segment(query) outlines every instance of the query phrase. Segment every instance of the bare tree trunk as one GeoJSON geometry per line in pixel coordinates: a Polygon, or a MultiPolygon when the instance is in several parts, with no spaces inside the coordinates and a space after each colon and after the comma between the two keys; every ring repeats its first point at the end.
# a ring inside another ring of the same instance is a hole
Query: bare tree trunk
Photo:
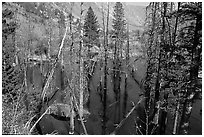
{"type": "MultiPolygon", "coordinates": [[[[165,19],[167,11],[167,3],[165,2],[164,1],[161,5],[161,11],[162,11],[162,9],[163,7],[163,12],[162,12],[161,13],[162,19],[162,31],[160,35],[162,35],[161,38],[161,42],[159,47],[158,64],[157,73],[157,77],[156,81],[155,86],[154,109],[155,116],[153,117],[160,119],[165,118],[166,113],[165,110],[161,110],[160,108],[160,104],[161,96],[160,98],[161,87],[160,80],[162,79],[161,72],[162,58],[163,60],[166,56],[162,54],[164,54],[163,47],[167,46],[166,45],[166,32],[165,34],[166,24],[165,19]],[[159,105],[157,108],[158,103],[159,105]]],[[[158,128],[157,127],[157,131],[155,130],[154,132],[158,134],[165,134],[165,122],[160,122],[158,121],[155,123],[158,128]]],[[[165,90],[164,88],[163,90],[165,90]]]]}
{"type": "MultiPolygon", "coordinates": [[[[126,114],[127,102],[128,97],[127,88],[127,83],[128,85],[127,80],[128,75],[126,73],[125,75],[125,87],[124,91],[123,106],[123,118],[126,114]]],[[[125,51],[126,51],[126,66],[128,66],[129,62],[129,24],[127,24],[127,47],[125,51]]]]}
{"type": "Polygon", "coordinates": [[[28,15],[28,19],[29,27],[28,26],[29,31],[28,29],[29,33],[28,44],[26,48],[25,49],[24,56],[25,54],[24,63],[24,77],[25,91],[25,96],[24,97],[25,101],[24,101],[27,111],[29,107],[29,103],[30,103],[28,99],[27,101],[28,92],[29,94],[29,89],[27,81],[27,76],[28,62],[28,56],[30,56],[30,40],[29,40],[31,35],[30,28],[30,15],[28,15]]]}
{"type": "Polygon", "coordinates": [[[193,45],[191,51],[191,60],[190,77],[190,86],[187,90],[187,92],[184,104],[183,109],[180,126],[180,134],[184,134],[185,135],[189,133],[189,119],[191,114],[193,102],[193,98],[195,94],[196,87],[196,83],[198,78],[199,65],[200,61],[200,55],[202,51],[200,48],[200,50],[196,49],[198,47],[199,43],[199,39],[198,32],[201,27],[200,25],[199,27],[199,22],[201,21],[201,17],[197,16],[196,21],[195,29],[194,34],[194,40],[193,45]]]}
{"type": "Polygon", "coordinates": [[[72,57],[72,52],[73,48],[74,40],[72,29],[72,23],[73,17],[72,12],[74,4],[74,3],[75,2],[71,3],[70,14],[69,15],[69,19],[70,23],[69,21],[70,26],[71,40],[72,40],[70,48],[70,53],[71,55],[70,56],[72,57]]]}
{"type": "MultiPolygon", "coordinates": [[[[147,83],[148,82],[147,79],[149,80],[150,76],[151,78],[151,73],[148,73],[148,70],[149,72],[151,68],[150,64],[151,66],[150,62],[151,63],[152,54],[151,49],[154,43],[154,35],[155,35],[154,33],[156,24],[155,23],[156,17],[156,13],[157,3],[154,3],[154,2],[150,4],[153,8],[152,9],[153,16],[152,14],[152,25],[150,33],[150,37],[149,40],[150,38],[149,47],[147,53],[148,58],[147,65],[148,63],[147,70],[146,81],[145,92],[146,101],[145,105],[146,113],[149,113],[150,105],[150,94],[151,92],[149,83],[147,83]]],[[[146,114],[147,116],[150,114],[146,114]]]]}
{"type": "Polygon", "coordinates": [[[115,101],[117,102],[115,106],[115,117],[114,121],[117,125],[120,121],[121,117],[121,91],[120,87],[121,79],[121,66],[122,62],[121,64],[122,58],[122,51],[121,46],[122,48],[122,42],[120,34],[120,31],[119,34],[116,35],[115,44],[114,56],[113,73],[114,76],[113,77],[114,80],[113,81],[114,85],[113,86],[115,97],[115,101]]]}
{"type": "Polygon", "coordinates": [[[125,78],[125,84],[124,95],[123,102],[124,100],[123,105],[123,118],[126,114],[127,104],[128,95],[127,90],[127,83],[128,85],[127,80],[127,76],[128,76],[126,73],[125,78]]]}
{"type": "Polygon", "coordinates": [[[84,70],[84,61],[82,56],[84,55],[83,46],[83,37],[82,22],[82,16],[83,12],[82,10],[83,2],[81,2],[80,5],[80,12],[81,10],[80,19],[80,32],[81,30],[80,35],[80,47],[79,51],[80,49],[79,54],[79,87],[80,91],[79,96],[80,97],[79,102],[79,108],[80,112],[79,114],[82,119],[83,115],[83,102],[84,86],[84,80],[83,76],[84,72],[83,74],[84,70]]]}
{"type": "MultiPolygon", "coordinates": [[[[73,6],[71,3],[70,16],[69,20],[70,22],[69,21],[70,29],[71,38],[70,53],[70,59],[71,73],[71,77],[73,80],[73,67],[72,69],[73,63],[73,43],[74,39],[73,39],[72,24],[72,7],[73,9],[72,5],[73,6]]],[[[71,111],[70,122],[70,129],[69,134],[74,134],[74,114],[75,116],[74,107],[74,97],[73,99],[74,94],[72,92],[71,94],[70,101],[71,105],[70,103],[71,107],[71,111]]]]}
{"type": "MultiPolygon", "coordinates": [[[[19,65],[19,60],[18,53],[18,49],[16,39],[17,35],[16,37],[16,33],[15,32],[13,37],[14,41],[15,53],[15,62],[14,60],[15,64],[15,65],[19,65]]],[[[14,21],[17,22],[17,9],[14,13],[14,21]]]]}
{"type": "Polygon", "coordinates": [[[161,61],[162,52],[161,48],[165,46],[166,42],[165,41],[165,37],[164,39],[165,35],[165,25],[166,27],[165,22],[166,11],[167,3],[163,2],[165,3],[162,3],[164,10],[163,8],[164,12],[163,10],[162,21],[163,25],[162,26],[161,42],[159,48],[159,54],[157,59],[158,61],[157,76],[157,77],[155,85],[155,105],[158,100],[159,102],[160,92],[160,81],[158,80],[162,79],[160,77],[161,61]]]}
{"type": "Polygon", "coordinates": [[[60,46],[58,51],[58,55],[57,58],[56,58],[50,73],[49,74],[49,75],[44,87],[43,86],[43,90],[41,96],[41,97],[44,102],[44,98],[48,89],[52,79],[56,66],[61,54],[62,49],[64,45],[64,41],[66,37],[67,33],[68,27],[66,27],[65,33],[60,46]]]}
{"type": "MultiPolygon", "coordinates": [[[[174,31],[173,36],[173,41],[172,39],[173,44],[173,48],[175,45],[176,35],[178,23],[178,20],[179,16],[178,18],[179,14],[177,12],[176,18],[174,31]]],[[[178,2],[178,6],[177,11],[178,12],[180,8],[180,2],[178,2]]]]}
{"type": "Polygon", "coordinates": [[[50,58],[51,46],[51,44],[52,40],[51,42],[52,36],[51,37],[52,33],[51,22],[51,17],[48,22],[49,28],[49,34],[48,47],[48,58],[50,58]]]}
{"type": "Polygon", "coordinates": [[[175,135],[178,133],[178,127],[179,121],[179,117],[180,103],[180,92],[178,96],[177,104],[176,108],[174,121],[173,130],[172,134],[175,135]]]}
{"type": "Polygon", "coordinates": [[[103,95],[104,93],[103,98],[103,119],[102,134],[105,135],[106,133],[106,124],[107,120],[106,115],[107,99],[107,74],[108,76],[107,72],[108,74],[107,69],[107,60],[108,56],[107,55],[108,41],[108,37],[109,29],[108,31],[109,17],[109,2],[108,5],[107,17],[106,32],[105,29],[104,13],[103,11],[102,15],[103,13],[103,21],[104,37],[104,43],[105,55],[104,59],[105,57],[104,63],[105,61],[104,65],[105,63],[104,68],[104,84],[103,95]]]}

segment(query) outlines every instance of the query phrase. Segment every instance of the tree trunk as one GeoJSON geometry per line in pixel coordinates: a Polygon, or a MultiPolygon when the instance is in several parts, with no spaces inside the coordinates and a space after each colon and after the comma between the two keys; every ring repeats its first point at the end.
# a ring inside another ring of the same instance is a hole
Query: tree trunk
{"type": "Polygon", "coordinates": [[[49,22],[48,26],[49,24],[49,34],[48,47],[48,58],[50,58],[51,47],[51,43],[52,41],[51,40],[52,36],[51,38],[52,33],[51,24],[51,19],[49,19],[48,24],[49,22]]]}
{"type": "Polygon", "coordinates": [[[79,87],[80,91],[79,98],[80,96],[79,103],[79,108],[80,112],[79,114],[82,119],[83,115],[83,102],[84,82],[83,77],[84,67],[83,69],[84,65],[84,61],[82,56],[84,55],[83,50],[83,36],[82,23],[81,25],[82,19],[82,12],[83,14],[82,7],[83,3],[81,3],[80,6],[81,10],[79,11],[81,11],[80,20],[80,32],[81,30],[80,35],[80,47],[79,51],[80,49],[79,54],[79,87]]]}
{"type": "MultiPolygon", "coordinates": [[[[125,87],[124,91],[123,106],[123,119],[126,115],[127,103],[128,96],[127,89],[127,83],[128,85],[127,80],[128,75],[126,73],[125,75],[125,87]]],[[[126,66],[128,66],[129,62],[129,23],[127,26],[127,42],[126,57],[126,66]]]]}
{"type": "Polygon", "coordinates": [[[193,102],[193,96],[195,95],[196,85],[198,77],[199,66],[200,60],[200,56],[201,50],[196,49],[199,44],[199,39],[198,32],[201,27],[199,24],[200,20],[201,22],[201,17],[197,16],[196,19],[196,23],[194,36],[194,40],[192,48],[191,59],[190,79],[190,86],[187,90],[186,98],[183,105],[183,109],[182,114],[180,126],[180,134],[184,134],[185,135],[189,133],[189,119],[191,114],[193,102]],[[194,57],[195,56],[197,57],[194,57]]]}
{"type": "MultiPolygon", "coordinates": [[[[108,37],[109,29],[108,31],[109,17],[109,2],[108,4],[107,19],[106,29],[106,33],[104,33],[104,40],[105,38],[104,42],[105,56],[105,61],[104,65],[105,63],[104,70],[104,87],[103,92],[104,90],[103,101],[103,133],[101,134],[105,135],[106,133],[106,123],[107,121],[106,114],[107,98],[107,74],[108,76],[107,67],[107,60],[108,56],[107,55],[108,41],[108,37]]],[[[104,32],[105,30],[105,23],[104,25],[104,32]]]]}
{"type": "Polygon", "coordinates": [[[178,134],[178,129],[179,119],[180,115],[179,117],[180,103],[180,94],[179,92],[178,99],[176,109],[174,121],[173,130],[172,134],[174,135],[178,134]]]}
{"type": "MultiPolygon", "coordinates": [[[[76,96],[71,92],[70,103],[71,107],[70,105],[71,110],[70,123],[70,127],[69,134],[74,134],[74,128],[75,130],[74,123],[74,114],[75,116],[74,107],[74,97],[72,96],[76,96]]],[[[74,65],[73,60],[73,43],[74,39],[73,39],[72,24],[72,6],[71,4],[70,14],[69,23],[70,27],[69,25],[70,29],[69,27],[70,31],[71,37],[70,54],[70,66],[74,66],[72,65],[74,65]]],[[[71,77],[73,80],[73,68],[71,67],[71,77]]],[[[74,87],[73,85],[72,87],[74,87]]]]}

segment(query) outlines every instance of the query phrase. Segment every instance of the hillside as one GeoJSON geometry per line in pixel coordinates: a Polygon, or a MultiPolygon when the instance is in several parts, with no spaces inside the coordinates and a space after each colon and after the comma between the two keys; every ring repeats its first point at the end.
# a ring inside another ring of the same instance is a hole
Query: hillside
{"type": "MultiPolygon", "coordinates": [[[[23,3],[21,2],[17,4],[11,2],[9,7],[16,11],[16,18],[18,21],[19,26],[16,32],[16,39],[17,47],[25,49],[27,44],[29,44],[29,50],[32,52],[36,51],[37,48],[50,45],[51,49],[50,53],[51,55],[56,54],[60,42],[65,30],[65,24],[59,22],[66,18],[62,12],[63,11],[68,17],[72,5],[73,9],[72,11],[74,18],[73,27],[75,34],[75,43],[77,43],[79,37],[79,33],[77,33],[78,25],[78,20],[80,16],[80,3],[70,3],[66,2],[62,3],[35,3],[37,2],[31,3],[23,3]],[[28,39],[31,43],[27,43],[28,39]]],[[[145,6],[140,6],[130,5],[126,3],[123,3],[125,14],[127,21],[130,25],[130,31],[134,31],[133,33],[137,34],[137,31],[140,31],[140,35],[143,30],[143,25],[145,18],[145,6]]],[[[95,13],[99,22],[101,28],[102,26],[102,10],[104,7],[104,12],[107,13],[107,5],[103,3],[95,2],[85,2],[83,5],[83,19],[85,16],[88,8],[91,6],[95,13]]],[[[112,29],[111,23],[113,16],[112,14],[115,3],[110,3],[110,17],[109,30],[112,29]]],[[[130,44],[134,46],[130,50],[136,49],[141,44],[137,42],[132,44],[130,44]]],[[[138,37],[133,34],[130,39],[134,39],[138,37]]],[[[69,40],[68,36],[66,42],[65,40],[66,45],[69,45],[69,40]]]]}
{"type": "MultiPolygon", "coordinates": [[[[141,29],[141,28],[143,25],[145,18],[145,6],[137,6],[136,4],[132,5],[132,4],[123,3],[125,13],[125,17],[130,25],[130,29],[132,30],[141,29]]],[[[83,11],[84,9],[83,15],[85,16],[86,13],[88,8],[91,6],[95,13],[98,19],[100,25],[102,25],[102,7],[104,7],[104,11],[106,15],[107,11],[107,5],[106,3],[96,2],[84,2],[83,7],[83,11]]],[[[80,14],[80,2],[71,3],[69,2],[59,2],[61,3],[55,2],[57,3],[46,3],[46,5],[53,5],[55,4],[61,9],[67,13],[69,13],[71,8],[71,6],[73,6],[73,10],[72,13],[75,18],[79,18],[80,14]]],[[[35,5],[36,9],[36,10],[44,3],[18,3],[21,5],[28,11],[34,8],[29,8],[35,5]]],[[[113,14],[113,9],[115,4],[116,3],[110,2],[110,23],[113,17],[112,12],[113,14]]]]}

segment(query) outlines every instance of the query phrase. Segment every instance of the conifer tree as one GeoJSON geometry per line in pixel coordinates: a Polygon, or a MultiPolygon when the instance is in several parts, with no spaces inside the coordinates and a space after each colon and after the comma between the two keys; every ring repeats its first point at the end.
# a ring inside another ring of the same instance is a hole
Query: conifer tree
{"type": "Polygon", "coordinates": [[[121,64],[122,64],[120,59],[122,59],[122,48],[123,42],[125,39],[125,25],[126,25],[124,17],[124,9],[122,3],[118,2],[117,1],[114,7],[113,17],[113,26],[112,24],[113,29],[112,32],[114,36],[115,34],[115,44],[114,57],[113,74],[113,82],[114,80],[113,87],[115,95],[115,99],[116,103],[118,100],[118,104],[115,107],[115,123],[119,123],[121,119],[121,114],[120,116],[121,108],[120,103],[121,93],[120,89],[121,75],[121,64]]]}
{"type": "Polygon", "coordinates": [[[117,38],[121,40],[124,38],[125,34],[125,27],[126,23],[124,17],[124,10],[123,6],[121,2],[116,2],[116,5],[114,7],[113,18],[114,16],[113,21],[113,26],[112,24],[113,29],[113,33],[116,37],[117,38]]]}
{"type": "Polygon", "coordinates": [[[97,18],[92,8],[90,6],[89,8],[86,15],[84,25],[84,35],[87,39],[88,40],[84,42],[88,45],[89,45],[89,48],[93,46],[93,44],[98,44],[99,34],[99,26],[97,18]]]}

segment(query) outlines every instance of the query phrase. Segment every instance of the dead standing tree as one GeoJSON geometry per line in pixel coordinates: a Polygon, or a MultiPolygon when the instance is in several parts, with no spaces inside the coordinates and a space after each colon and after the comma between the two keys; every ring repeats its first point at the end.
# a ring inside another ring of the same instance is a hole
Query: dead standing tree
{"type": "Polygon", "coordinates": [[[104,48],[104,53],[105,51],[104,56],[104,79],[103,94],[103,100],[102,98],[103,106],[103,116],[102,120],[103,118],[102,123],[103,123],[102,126],[102,134],[105,135],[106,133],[106,124],[107,120],[106,113],[107,109],[106,111],[107,107],[107,74],[108,76],[107,63],[108,58],[107,54],[108,42],[108,35],[109,29],[108,31],[109,17],[109,3],[107,3],[107,19],[106,26],[105,28],[105,23],[104,10],[102,6],[102,14],[103,24],[103,28],[104,34],[103,32],[104,40],[104,44],[103,42],[104,48]]]}
{"type": "Polygon", "coordinates": [[[46,93],[49,88],[50,83],[51,83],[54,72],[57,65],[58,60],[59,61],[63,46],[64,46],[64,41],[67,34],[68,27],[66,25],[66,28],[65,33],[59,48],[57,57],[54,62],[51,72],[50,72],[47,80],[43,89],[43,91],[41,95],[43,102],[44,100],[44,96],[45,98],[46,93]]]}
{"type": "MultiPolygon", "coordinates": [[[[74,42],[72,22],[73,20],[72,12],[74,4],[75,3],[71,3],[71,5],[69,17],[69,29],[71,37],[70,53],[70,59],[71,73],[71,77],[72,79],[70,85],[72,86],[72,83],[73,85],[72,80],[74,79],[73,72],[73,68],[72,66],[74,65],[73,56],[73,48],[74,42]]],[[[70,119],[70,129],[69,134],[74,134],[74,127],[75,129],[74,124],[74,114],[75,116],[74,107],[74,102],[73,104],[74,100],[74,95],[71,91],[70,100],[70,108],[71,108],[70,112],[71,110],[70,114],[71,112],[70,119]]],[[[72,88],[74,87],[72,87],[70,87],[72,88]]]]}
{"type": "Polygon", "coordinates": [[[79,102],[79,108],[80,112],[79,113],[80,117],[83,117],[83,104],[84,88],[85,90],[84,85],[84,61],[83,57],[84,55],[83,40],[83,32],[82,25],[82,21],[83,9],[82,11],[83,2],[81,2],[80,5],[80,20],[79,24],[80,32],[80,40],[79,55],[79,99],[80,97],[79,102]]]}

